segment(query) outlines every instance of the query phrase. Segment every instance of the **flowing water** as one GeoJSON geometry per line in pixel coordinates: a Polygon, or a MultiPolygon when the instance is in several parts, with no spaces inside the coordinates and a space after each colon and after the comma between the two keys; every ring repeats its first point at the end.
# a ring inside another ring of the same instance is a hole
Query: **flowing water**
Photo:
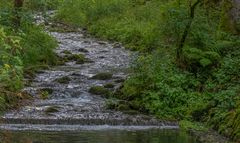
{"type": "Polygon", "coordinates": [[[83,54],[91,61],[83,64],[78,64],[74,61],[70,61],[61,66],[54,67],[49,70],[40,71],[30,86],[23,89],[34,97],[34,101],[29,105],[25,106],[18,110],[9,112],[2,116],[0,127],[1,131],[1,142],[26,143],[161,143],[196,143],[195,139],[187,135],[176,129],[178,128],[177,124],[169,122],[159,121],[153,117],[140,114],[133,115],[118,111],[110,110],[105,107],[106,99],[98,95],[89,94],[89,88],[93,86],[102,86],[108,83],[115,84],[113,90],[117,89],[122,84],[118,81],[123,81],[128,75],[128,68],[131,61],[132,53],[126,50],[119,44],[115,44],[101,41],[91,38],[82,32],[71,32],[67,33],[51,32],[50,34],[57,39],[59,46],[55,51],[59,56],[63,57],[70,53],[75,54],[83,54]],[[104,72],[113,73],[113,78],[106,80],[102,80],[92,79],[93,75],[104,72]],[[44,100],[38,97],[41,91],[51,91],[48,98],[44,100]],[[70,81],[66,83],[59,83],[58,80],[66,76],[70,81]]]}

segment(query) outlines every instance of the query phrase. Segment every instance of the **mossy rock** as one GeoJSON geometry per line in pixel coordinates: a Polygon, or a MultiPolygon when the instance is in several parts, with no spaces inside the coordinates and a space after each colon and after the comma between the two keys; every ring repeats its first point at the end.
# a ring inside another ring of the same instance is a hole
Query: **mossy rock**
{"type": "Polygon", "coordinates": [[[57,60],[56,65],[65,65],[66,59],[64,57],[58,56],[57,55],[57,60]]]}
{"type": "Polygon", "coordinates": [[[113,75],[112,73],[106,72],[102,72],[104,73],[99,73],[93,76],[91,79],[102,80],[107,80],[112,79],[113,75]]]}
{"type": "Polygon", "coordinates": [[[63,84],[68,84],[71,80],[72,79],[67,76],[64,77],[60,78],[59,78],[55,80],[57,82],[63,84]]]}
{"type": "Polygon", "coordinates": [[[48,94],[52,94],[53,93],[53,89],[51,88],[44,88],[39,90],[41,91],[39,92],[47,92],[48,94]]]}
{"type": "Polygon", "coordinates": [[[86,59],[85,55],[81,54],[70,54],[72,55],[67,55],[65,58],[65,62],[74,61],[76,61],[77,64],[85,64],[83,63],[88,62],[88,59],[86,59]]]}
{"type": "Polygon", "coordinates": [[[46,91],[42,91],[39,93],[39,97],[44,100],[48,99],[49,97],[49,93],[46,91]]]}
{"type": "Polygon", "coordinates": [[[47,114],[59,112],[60,108],[61,107],[55,106],[51,106],[45,109],[47,110],[43,111],[47,114]]]}
{"type": "Polygon", "coordinates": [[[63,53],[67,55],[71,55],[72,53],[70,51],[66,50],[65,50],[60,53],[63,53]]]}
{"type": "Polygon", "coordinates": [[[116,86],[112,83],[108,83],[103,86],[106,88],[114,88],[116,86]]]}
{"type": "Polygon", "coordinates": [[[100,96],[108,97],[110,95],[110,91],[102,86],[94,86],[89,89],[89,93],[97,95],[102,95],[100,96]]]}

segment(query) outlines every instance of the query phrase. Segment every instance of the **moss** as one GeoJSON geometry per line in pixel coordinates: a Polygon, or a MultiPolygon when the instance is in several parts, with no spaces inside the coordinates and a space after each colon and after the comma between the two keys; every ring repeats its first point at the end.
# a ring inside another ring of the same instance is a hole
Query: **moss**
{"type": "Polygon", "coordinates": [[[51,106],[47,108],[46,107],[45,113],[47,114],[52,113],[59,112],[60,107],[56,106],[51,106]]]}
{"type": "Polygon", "coordinates": [[[66,77],[62,77],[55,80],[57,82],[63,84],[68,84],[71,80],[69,77],[65,76],[66,77]]]}
{"type": "Polygon", "coordinates": [[[113,74],[108,72],[102,72],[104,73],[99,73],[93,76],[91,79],[104,80],[108,80],[112,78],[113,74]]]}
{"type": "Polygon", "coordinates": [[[103,86],[106,88],[114,88],[115,85],[112,83],[108,83],[103,86]]]}
{"type": "Polygon", "coordinates": [[[94,86],[90,88],[89,91],[91,93],[97,95],[99,95],[107,97],[110,95],[110,91],[107,89],[101,86],[94,86]]]}

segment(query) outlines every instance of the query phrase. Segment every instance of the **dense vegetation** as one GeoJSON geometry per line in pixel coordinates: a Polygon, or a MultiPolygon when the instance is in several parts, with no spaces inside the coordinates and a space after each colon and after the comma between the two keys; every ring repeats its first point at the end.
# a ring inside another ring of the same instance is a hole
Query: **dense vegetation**
{"type": "Polygon", "coordinates": [[[33,75],[34,71],[40,68],[43,68],[56,63],[56,58],[53,50],[57,45],[56,41],[45,32],[44,31],[43,27],[33,24],[34,20],[32,15],[38,10],[34,8],[34,5],[39,5],[36,7],[41,8],[40,1],[25,1],[23,7],[15,8],[12,1],[0,0],[0,110],[2,111],[9,107],[16,106],[18,101],[27,96],[19,91],[23,88],[24,82],[23,77],[30,74],[33,75]]]}
{"type": "Polygon", "coordinates": [[[23,86],[23,77],[24,73],[31,73],[37,69],[56,63],[56,58],[52,51],[56,44],[55,40],[43,31],[43,27],[33,24],[33,13],[39,11],[44,11],[59,8],[55,20],[63,22],[70,25],[79,26],[86,29],[92,34],[100,38],[112,41],[118,41],[124,44],[129,49],[139,51],[139,56],[132,65],[132,69],[131,76],[125,82],[123,86],[118,93],[114,94],[114,97],[127,100],[127,106],[132,109],[155,115],[161,119],[183,121],[185,124],[189,122],[200,122],[226,136],[236,141],[240,142],[240,53],[239,49],[240,45],[240,20],[231,16],[234,5],[231,0],[118,0],[26,0],[24,5],[19,12],[21,19],[19,26],[13,23],[13,19],[16,15],[12,3],[5,0],[0,0],[0,101],[1,109],[5,109],[7,104],[12,104],[10,97],[16,97],[17,93],[23,86]]]}
{"type": "Polygon", "coordinates": [[[89,32],[99,37],[109,40],[122,42],[127,48],[140,51],[140,56],[133,64],[131,77],[125,82],[120,94],[115,95],[115,97],[127,100],[130,108],[138,110],[155,115],[162,119],[173,120],[185,120],[195,122],[201,122],[214,129],[220,133],[233,139],[239,141],[240,137],[240,74],[240,54],[239,49],[240,43],[239,34],[239,21],[230,17],[230,11],[234,6],[232,1],[224,0],[206,1],[208,0],[182,0],[153,0],[149,1],[143,0],[96,0],[91,1],[87,0],[75,0],[64,2],[57,15],[57,19],[66,23],[87,28],[89,32]]]}

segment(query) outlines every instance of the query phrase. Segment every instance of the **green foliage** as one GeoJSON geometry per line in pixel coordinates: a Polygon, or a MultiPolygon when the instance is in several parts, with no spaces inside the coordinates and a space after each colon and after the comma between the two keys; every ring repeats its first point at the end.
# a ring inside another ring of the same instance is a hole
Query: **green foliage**
{"type": "Polygon", "coordinates": [[[57,7],[64,1],[62,0],[25,0],[24,5],[25,8],[35,11],[41,11],[52,10],[57,9],[57,7]]]}
{"type": "Polygon", "coordinates": [[[183,121],[179,121],[181,122],[179,123],[181,128],[187,130],[192,129],[198,131],[207,131],[207,128],[202,125],[198,123],[194,123],[186,120],[181,120],[183,121]]]}
{"type": "Polygon", "coordinates": [[[79,25],[88,28],[89,32],[90,32],[98,37],[101,37],[110,40],[116,40],[122,42],[132,49],[136,49],[144,51],[148,51],[151,50],[161,43],[157,40],[159,39],[158,34],[158,20],[161,14],[159,8],[160,2],[157,3],[157,5],[150,3],[150,5],[143,5],[140,7],[133,7],[128,0],[115,0],[111,1],[103,0],[96,1],[80,0],[76,0],[74,1],[65,1],[59,11],[56,18],[63,21],[75,25],[79,25]]]}
{"type": "Polygon", "coordinates": [[[33,24],[33,16],[29,10],[30,6],[29,8],[24,7],[19,14],[21,17],[21,23],[17,30],[15,26],[14,27],[13,19],[15,15],[13,9],[13,1],[8,1],[0,0],[0,92],[1,102],[0,100],[1,111],[7,107],[9,107],[13,105],[17,105],[17,101],[23,98],[18,93],[23,86],[23,78],[24,74],[28,73],[32,73],[36,70],[46,65],[55,64],[56,58],[53,50],[57,45],[56,41],[50,36],[44,32],[42,28],[33,24]]]}
{"type": "Polygon", "coordinates": [[[41,67],[41,65],[51,65],[56,64],[56,56],[53,50],[57,45],[56,41],[50,36],[46,33],[40,28],[32,25],[33,26],[27,26],[27,27],[22,35],[22,39],[21,43],[24,51],[25,51],[22,56],[23,61],[25,66],[25,68],[31,68],[35,69],[36,68],[41,67]]]}
{"type": "Polygon", "coordinates": [[[149,1],[141,0],[115,0],[111,1],[105,0],[94,1],[82,0],[75,0],[71,1],[65,1],[59,11],[56,18],[67,23],[87,28],[90,33],[102,38],[121,42],[130,49],[143,51],[133,64],[133,72],[131,76],[124,84],[123,88],[115,97],[130,101],[130,108],[153,114],[161,118],[176,120],[188,120],[182,124],[195,128],[195,126],[188,121],[195,121],[206,122],[210,126],[217,130],[221,133],[235,139],[239,138],[239,90],[240,56],[237,49],[240,45],[239,38],[228,33],[224,27],[231,29],[233,27],[223,24],[228,21],[226,18],[227,14],[226,10],[229,9],[229,5],[220,4],[218,1],[207,1],[196,8],[195,15],[186,40],[183,50],[184,70],[178,68],[175,63],[175,51],[183,34],[185,28],[190,19],[189,16],[189,1],[185,0],[160,1],[154,0],[149,1]]]}
{"type": "Polygon", "coordinates": [[[20,46],[20,42],[19,37],[17,37],[6,35],[2,27],[0,30],[0,84],[0,89],[2,88],[6,88],[13,91],[13,90],[17,90],[21,88],[22,86],[22,71],[23,65],[22,61],[20,57],[21,55],[22,47],[20,46]]]}

